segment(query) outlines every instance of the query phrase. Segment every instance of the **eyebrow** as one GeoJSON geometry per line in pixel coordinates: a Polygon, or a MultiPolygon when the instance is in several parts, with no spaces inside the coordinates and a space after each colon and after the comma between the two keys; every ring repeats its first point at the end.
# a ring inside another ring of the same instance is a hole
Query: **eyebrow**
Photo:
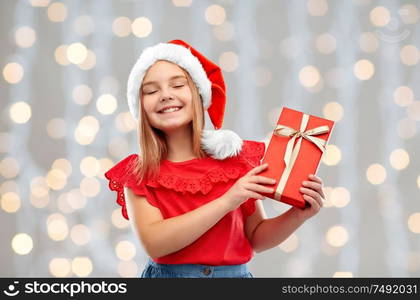
{"type": "MultiPolygon", "coordinates": [[[[183,75],[177,75],[170,77],[169,81],[170,80],[172,80],[180,78],[185,78],[185,79],[187,78],[183,75]]],[[[148,81],[150,82],[143,83],[142,86],[143,87],[147,85],[154,84],[158,83],[155,81],[148,81]]]]}

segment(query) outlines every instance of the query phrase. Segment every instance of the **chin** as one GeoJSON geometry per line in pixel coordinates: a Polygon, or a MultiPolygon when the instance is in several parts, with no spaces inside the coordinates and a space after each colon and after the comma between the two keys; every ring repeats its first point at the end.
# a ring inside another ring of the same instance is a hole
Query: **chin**
{"type": "Polygon", "coordinates": [[[173,120],[167,120],[167,121],[160,123],[156,126],[153,126],[163,131],[172,131],[189,125],[192,121],[192,120],[187,121],[173,120]]]}

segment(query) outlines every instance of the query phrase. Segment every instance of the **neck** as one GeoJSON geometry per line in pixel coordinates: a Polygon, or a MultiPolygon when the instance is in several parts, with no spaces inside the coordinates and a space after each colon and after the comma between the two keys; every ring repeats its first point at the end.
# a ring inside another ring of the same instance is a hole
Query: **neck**
{"type": "Polygon", "coordinates": [[[165,136],[168,148],[168,154],[167,159],[171,161],[183,161],[196,158],[193,152],[192,145],[192,134],[191,130],[192,130],[191,126],[186,126],[170,132],[165,132],[165,136]]]}

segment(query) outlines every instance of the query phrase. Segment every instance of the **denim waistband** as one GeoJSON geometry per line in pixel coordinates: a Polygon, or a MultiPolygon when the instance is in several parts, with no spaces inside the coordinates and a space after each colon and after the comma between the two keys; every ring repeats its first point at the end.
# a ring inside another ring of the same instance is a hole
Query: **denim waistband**
{"type": "Polygon", "coordinates": [[[200,264],[165,264],[157,263],[149,258],[148,263],[150,265],[153,267],[162,269],[171,272],[182,274],[203,274],[211,277],[220,275],[228,277],[233,276],[237,276],[247,274],[249,271],[247,264],[227,265],[216,266],[200,264]]]}

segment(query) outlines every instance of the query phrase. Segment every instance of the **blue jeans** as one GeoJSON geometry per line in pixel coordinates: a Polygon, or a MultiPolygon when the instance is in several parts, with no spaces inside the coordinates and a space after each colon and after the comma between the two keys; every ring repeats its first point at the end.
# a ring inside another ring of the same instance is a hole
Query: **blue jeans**
{"type": "Polygon", "coordinates": [[[215,266],[196,264],[159,264],[150,259],[149,259],[141,275],[141,278],[253,278],[252,274],[249,272],[247,264],[215,266]]]}

